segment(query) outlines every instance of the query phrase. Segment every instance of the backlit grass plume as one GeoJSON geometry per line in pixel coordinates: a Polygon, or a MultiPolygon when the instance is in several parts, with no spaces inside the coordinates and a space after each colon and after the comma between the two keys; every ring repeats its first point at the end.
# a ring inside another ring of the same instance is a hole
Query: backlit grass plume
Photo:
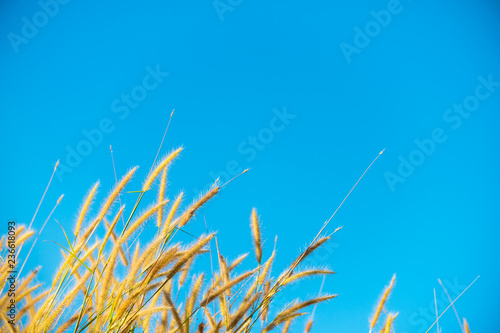
{"type": "MultiPolygon", "coordinates": [[[[182,193],[171,201],[168,196],[166,182],[167,168],[182,149],[176,149],[154,167],[144,181],[136,203],[130,211],[118,203],[121,197],[136,195],[124,192],[130,185],[138,168],[131,168],[101,202],[95,216],[89,217],[100,183],[96,182],[89,190],[75,220],[72,235],[62,230],[68,244],[60,245],[63,260],[54,276],[53,283],[47,286],[37,283],[38,268],[19,279],[16,297],[18,314],[14,324],[10,324],[4,310],[0,312],[0,332],[26,332],[33,333],[56,332],[163,332],[167,333],[214,332],[267,332],[281,330],[286,331],[296,318],[302,317],[310,306],[333,299],[337,295],[322,295],[301,301],[295,300],[284,308],[276,304],[277,295],[286,294],[287,286],[310,276],[327,275],[334,273],[326,268],[306,267],[298,267],[302,260],[331,238],[322,236],[312,244],[276,278],[272,270],[276,252],[265,258],[257,212],[252,209],[250,231],[258,264],[246,271],[239,268],[247,256],[243,255],[231,262],[217,250],[218,271],[196,272],[193,264],[196,259],[209,260],[215,233],[193,236],[192,242],[180,242],[177,233],[190,222],[200,208],[217,194],[221,188],[216,184],[186,209],[181,209],[182,193]],[[137,237],[152,219],[157,232],[146,244],[140,244],[137,237]],[[144,192],[157,190],[154,201],[144,209],[144,192]]],[[[0,243],[2,254],[0,277],[4,282],[7,277],[6,242],[3,238],[0,243]]],[[[17,230],[18,247],[27,241],[35,232],[19,226],[17,230]]],[[[4,308],[10,299],[4,287],[0,295],[0,305],[4,308]]]]}

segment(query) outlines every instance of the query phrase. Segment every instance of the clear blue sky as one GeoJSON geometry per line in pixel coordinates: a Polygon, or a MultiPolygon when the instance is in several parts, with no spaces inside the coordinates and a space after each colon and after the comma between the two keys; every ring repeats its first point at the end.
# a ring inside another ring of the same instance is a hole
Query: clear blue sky
{"type": "MultiPolygon", "coordinates": [[[[437,279],[450,282],[449,292],[455,296],[478,275],[482,276],[456,304],[459,315],[467,317],[473,332],[490,332],[500,329],[496,316],[500,306],[499,225],[500,53],[500,9],[495,1],[340,1],[330,2],[222,0],[218,1],[141,1],[68,1],[57,6],[32,1],[2,1],[0,22],[1,200],[0,220],[5,224],[10,219],[29,224],[57,158],[65,171],[57,175],[33,225],[39,229],[60,194],[66,194],[40,238],[61,241],[64,237],[54,218],[71,230],[82,198],[95,180],[102,180],[101,200],[115,182],[108,145],[113,145],[117,173],[123,175],[130,166],[141,165],[130,191],[138,189],[153,160],[172,109],[176,109],[162,152],[181,145],[186,148],[169,172],[171,198],[183,189],[188,194],[187,205],[217,176],[224,178],[248,167],[253,170],[233,182],[203,209],[210,229],[218,230],[221,249],[230,259],[252,248],[248,223],[251,207],[256,207],[262,219],[267,256],[271,253],[274,237],[278,235],[276,268],[284,268],[311,240],[373,158],[387,148],[328,227],[330,232],[341,224],[345,228],[334,236],[331,247],[310,263],[333,268],[338,274],[327,278],[324,290],[341,296],[317,309],[313,332],[367,332],[367,321],[384,286],[395,272],[398,280],[387,309],[401,312],[395,323],[396,332],[423,332],[431,324],[433,287],[442,295],[437,279]]],[[[39,241],[28,266],[44,265],[40,278],[49,283],[60,257],[56,244],[39,241]]],[[[316,277],[305,282],[291,294],[303,297],[316,293],[322,280],[316,277]]],[[[460,331],[452,311],[440,322],[444,332],[460,331]]],[[[186,230],[197,235],[206,230],[200,213],[186,230]]],[[[291,332],[303,332],[302,321],[291,332]]]]}

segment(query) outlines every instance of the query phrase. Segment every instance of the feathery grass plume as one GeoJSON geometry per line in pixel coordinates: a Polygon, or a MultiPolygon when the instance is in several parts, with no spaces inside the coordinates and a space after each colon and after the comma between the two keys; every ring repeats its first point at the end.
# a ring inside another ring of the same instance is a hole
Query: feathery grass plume
{"type": "Polygon", "coordinates": [[[176,323],[179,329],[179,332],[182,333],[184,332],[183,322],[180,315],[175,306],[169,294],[165,293],[164,294],[164,298],[167,304],[170,308],[170,312],[172,313],[172,316],[176,323]]]}
{"type": "Polygon", "coordinates": [[[235,313],[235,314],[231,316],[231,319],[227,328],[228,331],[231,331],[241,320],[248,311],[255,303],[260,297],[262,295],[259,291],[259,293],[255,293],[252,298],[248,301],[241,304],[239,308],[235,313]]]}
{"type": "Polygon", "coordinates": [[[194,256],[197,255],[201,248],[202,248],[215,236],[215,232],[205,236],[202,235],[197,242],[188,249],[184,254],[168,272],[167,276],[166,274],[167,281],[171,279],[174,275],[178,273],[180,270],[186,263],[189,260],[194,256]]]}
{"type": "Polygon", "coordinates": [[[162,239],[166,239],[167,236],[170,231],[170,224],[171,224],[174,217],[181,202],[183,197],[183,192],[181,192],[177,197],[173,204],[165,221],[163,224],[160,236],[162,239]]]}
{"type": "Polygon", "coordinates": [[[270,269],[272,264],[274,260],[275,255],[275,251],[274,250],[270,257],[265,264],[261,274],[259,277],[259,279],[258,283],[262,285],[266,279],[268,274],[270,273],[270,269]]]}
{"type": "Polygon", "coordinates": [[[214,318],[212,316],[209,311],[205,306],[203,309],[205,316],[206,317],[211,328],[214,329],[216,327],[216,323],[214,318]]]}
{"type": "Polygon", "coordinates": [[[378,320],[379,316],[386,301],[387,300],[392,289],[395,281],[396,275],[394,275],[391,280],[390,284],[389,285],[385,290],[379,302],[375,312],[370,322],[370,331],[371,333],[376,324],[378,320]]]}
{"type": "Polygon", "coordinates": [[[290,325],[291,325],[292,320],[287,320],[289,321],[286,321],[283,327],[282,333],[288,333],[290,325]]]}
{"type": "Polygon", "coordinates": [[[309,333],[312,327],[313,321],[311,318],[306,324],[304,331],[304,333],[309,333]]]}
{"type": "Polygon", "coordinates": [[[183,268],[182,273],[178,281],[178,290],[180,290],[182,286],[183,286],[189,272],[191,266],[194,260],[194,256],[192,259],[188,260],[187,265],[186,263],[184,270],[183,268]]]}
{"type": "Polygon", "coordinates": [[[265,327],[262,331],[262,333],[266,333],[272,330],[283,323],[290,322],[297,318],[302,316],[306,314],[304,313],[294,313],[290,314],[284,315],[279,318],[278,317],[265,327]]]}
{"type": "Polygon", "coordinates": [[[182,227],[191,219],[195,212],[209,200],[218,193],[219,189],[219,186],[215,186],[197,201],[188,208],[179,218],[177,224],[178,227],[182,227]]]}
{"type": "MultiPolygon", "coordinates": [[[[158,196],[157,202],[163,202],[165,198],[166,183],[167,175],[167,168],[164,168],[162,174],[158,196]]],[[[157,217],[157,227],[160,229],[163,221],[163,207],[162,207],[158,210],[157,217]]]]}
{"type": "Polygon", "coordinates": [[[305,251],[303,251],[295,261],[290,272],[290,275],[297,266],[307,257],[313,252],[327,241],[331,239],[331,237],[327,236],[326,237],[322,237],[318,239],[307,247],[305,251]]]}
{"type": "MultiPolygon", "coordinates": [[[[265,304],[263,307],[261,317],[261,321],[264,322],[268,319],[267,318],[269,308],[269,304],[265,304]]],[[[266,295],[268,295],[270,290],[270,282],[268,281],[265,285],[263,294],[266,295]]]]}
{"type": "Polygon", "coordinates": [[[71,303],[75,298],[90,276],[92,272],[87,271],[83,277],[79,280],[71,291],[70,290],[56,308],[51,310],[49,315],[43,320],[42,325],[44,331],[50,331],[55,321],[61,314],[71,303]]]}
{"type": "Polygon", "coordinates": [[[106,266],[100,274],[105,274],[102,281],[101,294],[97,301],[96,308],[97,311],[101,311],[105,303],[114,273],[116,262],[117,255],[118,251],[113,251],[110,257],[107,262],[107,268],[106,266]]]}
{"type": "Polygon", "coordinates": [[[328,275],[336,273],[334,272],[329,270],[323,269],[312,269],[310,270],[305,270],[294,274],[283,281],[283,285],[286,285],[294,282],[300,279],[307,277],[318,275],[328,275]]]}
{"type": "Polygon", "coordinates": [[[398,313],[395,314],[389,313],[387,316],[386,322],[381,332],[382,333],[390,333],[392,325],[392,324],[394,320],[398,315],[398,313]]]}
{"type": "Polygon", "coordinates": [[[278,318],[282,316],[287,316],[287,315],[295,313],[300,310],[306,307],[319,303],[327,301],[336,297],[338,296],[336,295],[325,295],[327,296],[322,296],[315,298],[310,299],[300,303],[294,305],[285,310],[279,315],[275,318],[278,318]]]}
{"type": "Polygon", "coordinates": [[[79,244],[76,246],[75,251],[77,253],[85,246],[89,239],[91,235],[105,216],[118,195],[124,188],[131,179],[138,167],[134,167],[125,174],[108,197],[101,208],[101,209],[94,221],[89,225],[84,233],[81,237],[78,237],[80,240],[79,244]]]}
{"type": "Polygon", "coordinates": [[[228,271],[231,272],[248,256],[248,253],[244,253],[246,254],[241,255],[234,260],[228,267],[228,271]]]}
{"type": "Polygon", "coordinates": [[[75,240],[76,240],[81,230],[82,225],[86,215],[93,201],[93,199],[95,195],[100,184],[98,180],[92,187],[89,191],[84,201],[80,210],[80,211],[74,231],[75,240]]]}
{"type": "Polygon", "coordinates": [[[190,317],[192,316],[195,305],[198,299],[199,295],[203,282],[204,278],[204,274],[203,273],[198,276],[198,277],[194,283],[188,296],[186,300],[184,320],[188,331],[189,331],[190,323],[190,317]]]}
{"type": "Polygon", "coordinates": [[[35,231],[33,230],[27,230],[23,233],[20,233],[23,231],[19,230],[22,228],[19,228],[17,233],[19,234],[18,238],[16,239],[16,243],[19,244],[25,243],[29,238],[35,234],[35,231]]]}
{"type": "Polygon", "coordinates": [[[107,221],[106,219],[103,219],[106,228],[110,233],[111,238],[115,247],[117,247],[119,252],[120,257],[125,266],[129,267],[129,261],[126,256],[122,246],[118,244],[118,238],[114,230],[107,221]]]}
{"type": "Polygon", "coordinates": [[[216,298],[230,288],[231,288],[254,274],[258,269],[259,268],[256,268],[248,272],[244,273],[230,281],[230,282],[223,285],[212,292],[206,294],[200,304],[202,307],[205,306],[216,298]]]}
{"type": "Polygon", "coordinates": [[[34,318],[35,314],[35,305],[39,302],[47,297],[50,292],[50,290],[46,290],[33,298],[32,299],[31,294],[27,294],[25,300],[26,298],[26,302],[25,304],[20,310],[18,314],[18,320],[22,319],[25,313],[28,313],[30,321],[34,318]]]}
{"type": "Polygon", "coordinates": [[[166,156],[154,169],[148,176],[144,183],[143,188],[142,186],[142,191],[145,192],[149,190],[153,182],[157,177],[161,171],[167,167],[170,163],[182,150],[182,148],[177,148],[179,149],[175,150],[166,156]]]}
{"type": "Polygon", "coordinates": [[[99,249],[99,254],[103,254],[102,253],[109,238],[114,231],[114,229],[118,221],[124,210],[125,206],[121,206],[120,210],[118,212],[115,217],[110,226],[107,226],[107,230],[108,229],[104,238],[99,249]]]}
{"type": "Polygon", "coordinates": [[[132,223],[130,225],[127,229],[122,232],[122,234],[119,239],[119,245],[123,244],[126,240],[130,238],[135,231],[146,221],[154,214],[158,211],[158,209],[168,203],[168,199],[156,205],[151,207],[132,223]]]}
{"type": "Polygon", "coordinates": [[[257,261],[260,265],[261,264],[262,254],[262,247],[260,230],[259,226],[259,222],[256,210],[255,208],[252,209],[251,218],[251,227],[254,243],[255,252],[257,261]]]}
{"type": "Polygon", "coordinates": [[[469,325],[466,319],[464,317],[463,319],[463,325],[465,333],[470,333],[470,330],[469,325]]]}

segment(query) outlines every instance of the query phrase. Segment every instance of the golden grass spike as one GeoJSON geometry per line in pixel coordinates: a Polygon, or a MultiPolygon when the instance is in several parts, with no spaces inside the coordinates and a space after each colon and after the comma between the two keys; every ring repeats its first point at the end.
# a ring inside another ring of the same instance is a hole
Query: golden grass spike
{"type": "Polygon", "coordinates": [[[176,199],[173,204],[166,219],[164,223],[160,234],[162,239],[165,239],[170,231],[170,224],[171,224],[174,217],[181,202],[183,197],[183,192],[181,192],[176,199]]]}
{"type": "Polygon", "coordinates": [[[147,316],[151,316],[152,314],[168,310],[170,310],[170,307],[168,306],[160,306],[158,307],[153,307],[143,310],[139,311],[136,316],[139,317],[147,316]]]}
{"type": "Polygon", "coordinates": [[[192,246],[184,254],[169,271],[166,277],[169,281],[186,263],[190,259],[200,251],[200,249],[204,247],[216,234],[212,233],[207,236],[201,236],[197,242],[192,246]]]}
{"type": "Polygon", "coordinates": [[[203,300],[201,302],[200,306],[205,306],[212,301],[217,297],[225,292],[225,291],[251,276],[259,269],[257,268],[254,269],[246,273],[244,273],[230,281],[230,282],[225,284],[211,293],[204,296],[203,300]]]}
{"type": "Polygon", "coordinates": [[[313,321],[311,318],[307,323],[304,330],[304,333],[309,333],[312,327],[313,321]]]}
{"type": "MultiPolygon", "coordinates": [[[[110,234],[115,248],[116,247],[117,247],[119,252],[120,257],[125,266],[129,267],[129,263],[124,251],[122,247],[122,245],[118,244],[118,238],[115,233],[114,230],[111,230],[110,234]]],[[[107,219],[103,219],[105,223],[106,229],[108,229],[108,231],[111,227],[107,221],[105,220],[107,219]]]]}
{"type": "Polygon", "coordinates": [[[42,284],[41,283],[27,289],[20,293],[16,295],[17,297],[18,302],[26,297],[26,295],[30,295],[36,290],[42,286],[42,284]]]}
{"type": "MultiPolygon", "coordinates": [[[[164,168],[162,174],[158,196],[157,202],[163,202],[165,198],[166,183],[167,175],[167,168],[164,168]]],[[[162,207],[158,210],[157,217],[157,227],[160,229],[163,221],[163,207],[162,207]]]]}
{"type": "Polygon", "coordinates": [[[289,329],[290,326],[292,321],[291,320],[287,320],[289,321],[286,321],[283,327],[282,333],[288,333],[289,329]]]}
{"type": "Polygon", "coordinates": [[[469,325],[466,319],[464,317],[463,319],[463,325],[465,333],[470,333],[470,330],[469,325]]]}
{"type": "Polygon", "coordinates": [[[185,318],[186,326],[189,332],[190,322],[190,317],[192,314],[195,305],[198,299],[199,295],[203,282],[204,278],[204,274],[203,273],[198,276],[198,277],[194,283],[191,292],[188,296],[186,300],[185,311],[185,318]]]}
{"type": "Polygon", "coordinates": [[[306,314],[304,313],[291,313],[293,314],[288,314],[283,316],[279,318],[277,317],[269,324],[262,330],[262,333],[266,333],[272,330],[281,324],[290,321],[290,322],[297,318],[302,316],[306,314]]]}
{"type": "Polygon", "coordinates": [[[232,330],[244,316],[253,305],[260,297],[262,293],[257,293],[253,295],[253,296],[250,300],[246,302],[241,304],[239,308],[234,315],[231,316],[231,319],[227,328],[228,331],[232,330]]]}
{"type": "Polygon", "coordinates": [[[306,248],[306,250],[300,254],[298,258],[296,260],[296,266],[301,262],[313,252],[323,244],[327,241],[330,240],[330,237],[322,237],[316,240],[316,241],[306,248]]]}
{"type": "Polygon", "coordinates": [[[66,295],[57,307],[57,308],[51,310],[49,315],[43,322],[43,330],[50,331],[54,322],[69,305],[74,300],[78,293],[85,284],[89,277],[90,277],[91,273],[90,271],[86,271],[86,272],[82,279],[79,280],[73,289],[66,294],[66,295]]]}
{"type": "MultiPolygon", "coordinates": [[[[262,310],[261,319],[262,322],[266,322],[267,320],[268,311],[269,307],[269,303],[265,303],[263,306],[262,310]]],[[[263,295],[268,295],[268,294],[270,290],[270,282],[268,281],[265,285],[263,295]]]]}
{"type": "Polygon", "coordinates": [[[312,276],[317,275],[328,275],[336,273],[334,272],[329,270],[323,269],[312,269],[310,270],[306,270],[296,273],[283,281],[283,285],[286,285],[296,281],[303,278],[312,276]]]}
{"type": "Polygon", "coordinates": [[[118,221],[124,210],[125,206],[121,206],[120,210],[119,210],[111,224],[111,226],[107,227],[108,229],[99,249],[99,253],[102,253],[109,238],[114,231],[114,229],[118,221]]]}
{"type": "Polygon", "coordinates": [[[132,223],[119,239],[119,243],[122,244],[146,221],[155,213],[159,210],[158,209],[168,203],[168,199],[152,207],[142,214],[136,221],[132,223]]]}
{"type": "MultiPolygon", "coordinates": [[[[145,315],[144,321],[143,324],[144,333],[149,333],[150,329],[150,325],[151,315],[145,315]]],[[[154,308],[156,306],[158,299],[161,294],[160,292],[156,293],[151,300],[149,308],[150,309],[154,308]]],[[[166,307],[165,311],[161,311],[164,312],[168,311],[169,307],[166,307]]]]}
{"type": "Polygon", "coordinates": [[[23,315],[29,311],[30,322],[31,320],[35,314],[34,310],[34,306],[43,299],[45,299],[50,292],[50,290],[46,290],[41,293],[35,297],[33,298],[31,294],[27,294],[25,300],[26,298],[26,302],[25,304],[20,310],[18,313],[18,320],[22,319],[23,315]]]}
{"type": "Polygon", "coordinates": [[[259,284],[261,284],[262,285],[266,279],[268,274],[270,273],[270,269],[272,264],[274,260],[275,255],[275,251],[274,250],[271,256],[265,264],[261,274],[259,278],[259,284]]]}
{"type": "Polygon", "coordinates": [[[389,285],[385,290],[381,298],[374,314],[374,315],[370,321],[370,332],[372,331],[376,324],[383,307],[386,301],[387,300],[392,289],[395,281],[396,275],[394,275],[391,280],[391,281],[389,285]]]}
{"type": "Polygon", "coordinates": [[[18,233],[20,236],[16,239],[16,243],[19,244],[25,243],[24,242],[36,233],[35,232],[34,230],[27,230],[26,232],[21,234],[21,233],[19,230],[18,233]]]}
{"type": "Polygon", "coordinates": [[[142,190],[144,192],[149,190],[153,182],[157,177],[162,170],[166,168],[175,157],[181,152],[182,148],[177,148],[179,149],[175,150],[166,156],[156,167],[148,176],[144,183],[142,190]]]}
{"type": "Polygon", "coordinates": [[[398,313],[395,314],[389,313],[387,317],[386,322],[384,326],[384,327],[381,332],[384,333],[390,333],[392,325],[393,322],[398,315],[398,313]]]}
{"type": "Polygon", "coordinates": [[[100,297],[96,300],[96,311],[100,312],[103,308],[106,301],[113,277],[116,263],[117,255],[118,251],[112,251],[110,258],[107,261],[107,266],[103,271],[104,277],[100,283],[102,287],[101,288],[101,293],[100,297]]]}
{"type": "Polygon", "coordinates": [[[262,246],[260,230],[259,224],[259,220],[257,214],[257,212],[255,208],[252,209],[251,218],[251,227],[254,243],[255,252],[257,261],[260,265],[261,264],[262,256],[262,246]]]}
{"type": "Polygon", "coordinates": [[[115,187],[104,203],[98,215],[95,219],[87,228],[83,235],[79,237],[80,241],[75,250],[78,253],[81,249],[88,241],[89,237],[95,230],[101,221],[106,215],[111,206],[119,194],[124,188],[131,179],[138,167],[134,167],[125,174],[120,181],[115,187]]]}
{"type": "Polygon", "coordinates": [[[214,329],[216,325],[215,320],[211,315],[208,309],[205,307],[204,309],[203,307],[204,313],[205,315],[208,321],[208,322],[212,329],[214,329]]]}
{"type": "Polygon", "coordinates": [[[170,274],[169,270],[163,273],[157,274],[159,272],[166,266],[172,262],[172,261],[181,256],[178,251],[179,249],[178,245],[175,245],[167,250],[154,264],[150,272],[148,272],[149,279],[153,279],[162,277],[166,276],[170,274]]]}
{"type": "Polygon", "coordinates": [[[197,201],[193,204],[180,216],[178,221],[177,224],[178,227],[182,227],[191,219],[195,212],[209,200],[218,193],[219,189],[219,186],[215,186],[197,201]]]}
{"type": "Polygon", "coordinates": [[[306,307],[319,303],[335,298],[338,295],[325,295],[327,296],[322,296],[315,298],[310,299],[292,306],[284,311],[279,315],[275,318],[281,317],[279,316],[284,316],[295,313],[300,310],[306,307]]]}
{"type": "Polygon", "coordinates": [[[81,230],[82,225],[86,215],[92,203],[94,197],[101,182],[97,181],[92,187],[89,191],[86,197],[80,210],[80,211],[74,231],[75,239],[78,237],[81,230]]]}
{"type": "Polygon", "coordinates": [[[189,260],[188,261],[185,267],[182,271],[182,273],[178,281],[178,289],[181,289],[182,285],[183,286],[189,272],[189,270],[194,260],[194,257],[189,260]]]}
{"type": "MultiPolygon", "coordinates": [[[[225,284],[230,282],[230,277],[225,258],[220,254],[219,255],[219,259],[220,271],[223,282],[225,284]]],[[[226,295],[229,297],[231,293],[231,289],[229,289],[226,291],[226,295]]]]}
{"type": "Polygon", "coordinates": [[[164,292],[164,296],[168,306],[170,307],[170,312],[172,313],[173,319],[174,319],[176,323],[180,333],[185,333],[182,320],[169,294],[165,293],[164,292]]]}
{"type": "Polygon", "coordinates": [[[246,254],[241,255],[232,262],[228,267],[228,271],[231,272],[248,256],[248,253],[244,253],[246,254]]]}

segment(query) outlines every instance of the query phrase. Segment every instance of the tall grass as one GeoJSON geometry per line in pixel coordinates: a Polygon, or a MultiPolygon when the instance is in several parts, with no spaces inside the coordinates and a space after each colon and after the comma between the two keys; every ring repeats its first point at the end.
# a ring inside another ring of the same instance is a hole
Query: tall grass
{"type": "MultiPolygon", "coordinates": [[[[270,332],[303,316],[307,307],[333,299],[336,295],[323,295],[303,301],[294,301],[276,312],[274,302],[277,295],[285,292],[289,284],[310,276],[333,274],[328,269],[319,268],[297,269],[300,262],[331,238],[323,236],[314,242],[286,269],[275,278],[272,269],[275,253],[264,259],[257,211],[253,210],[250,215],[251,233],[257,265],[248,271],[239,273],[239,267],[245,257],[230,262],[217,250],[218,269],[207,272],[192,272],[192,264],[196,258],[209,252],[210,244],[215,238],[215,233],[200,235],[190,244],[178,243],[176,235],[192,218],[199,209],[220,191],[218,183],[183,211],[179,211],[183,193],[171,202],[166,195],[166,176],[168,167],[182,149],[171,152],[153,168],[144,182],[137,201],[120,229],[118,222],[127,212],[123,205],[113,212],[113,208],[138,169],[133,167],[126,173],[102,202],[95,217],[87,216],[101,183],[94,183],[83,202],[71,234],[63,229],[67,244],[61,246],[63,259],[51,285],[45,286],[35,282],[39,270],[32,270],[19,282],[16,295],[18,310],[15,325],[10,325],[4,313],[0,312],[1,328],[2,332],[177,332],[270,332]],[[157,233],[147,244],[141,246],[137,240],[134,251],[127,247],[151,218],[156,220],[157,233]],[[139,213],[144,193],[152,190],[159,181],[156,201],[139,213]],[[95,230],[104,226],[105,236],[100,239],[95,230]],[[178,295],[180,287],[188,291],[185,297],[178,295]],[[193,283],[186,283],[188,273],[194,276],[193,283]],[[260,317],[262,325],[255,325],[260,317]]],[[[21,226],[17,231],[17,247],[21,246],[36,233],[21,226]]],[[[7,261],[3,259],[0,265],[1,279],[7,278],[7,261]]],[[[0,306],[4,307],[10,298],[4,290],[0,296],[0,306]]],[[[6,241],[2,238],[2,250],[6,250],[6,241]]]]}
{"type": "MultiPolygon", "coordinates": [[[[84,199],[71,234],[62,228],[67,244],[61,245],[62,261],[51,284],[46,286],[36,282],[39,269],[33,269],[16,284],[17,314],[14,325],[9,324],[5,312],[0,310],[0,332],[27,332],[32,333],[61,332],[163,332],[167,333],[214,332],[268,332],[280,330],[286,333],[295,321],[306,314],[309,308],[333,299],[337,295],[327,294],[300,301],[296,299],[281,309],[277,304],[278,296],[287,294],[287,286],[308,277],[334,274],[330,270],[319,267],[301,267],[306,258],[331,239],[332,235],[326,236],[322,234],[329,222],[376,159],[371,163],[331,217],[325,223],[309,246],[279,274],[272,273],[276,252],[264,259],[259,217],[255,208],[250,213],[250,234],[253,240],[256,266],[243,273],[239,268],[248,255],[242,255],[230,263],[220,251],[215,232],[196,236],[190,244],[178,242],[176,236],[204,204],[217,195],[221,187],[216,183],[203,195],[184,210],[180,210],[183,192],[171,201],[166,194],[167,171],[171,163],[182,150],[178,149],[168,154],[152,168],[144,181],[136,203],[125,218],[126,208],[122,206],[120,197],[136,173],[137,168],[130,169],[121,179],[102,202],[95,216],[90,218],[89,213],[101,183],[94,183],[84,199]],[[209,272],[193,272],[193,262],[199,257],[208,253],[217,259],[209,272]],[[136,238],[149,220],[155,220],[157,232],[144,246],[136,238]],[[149,207],[139,212],[143,197],[147,191],[157,191],[156,199],[149,207]],[[106,230],[100,239],[96,231],[100,226],[106,230]],[[193,276],[192,284],[187,282],[187,275],[193,276]],[[118,201],[120,207],[112,211],[118,201]],[[186,291],[183,298],[179,290],[186,291]]],[[[398,313],[386,313],[384,306],[395,283],[395,275],[383,294],[369,323],[370,333],[376,328],[380,318],[385,316],[380,332],[390,332],[398,313]]],[[[36,232],[29,227],[19,226],[17,230],[17,247],[21,248],[36,232]]],[[[5,282],[9,271],[6,256],[2,255],[0,266],[0,280],[5,282]]],[[[5,309],[10,297],[4,287],[0,294],[0,307],[5,309]]],[[[0,253],[5,254],[8,248],[5,236],[0,239],[0,253]]],[[[313,314],[307,322],[303,332],[310,332],[313,325],[313,314]]],[[[464,319],[463,332],[469,332],[468,322],[464,319]]]]}

